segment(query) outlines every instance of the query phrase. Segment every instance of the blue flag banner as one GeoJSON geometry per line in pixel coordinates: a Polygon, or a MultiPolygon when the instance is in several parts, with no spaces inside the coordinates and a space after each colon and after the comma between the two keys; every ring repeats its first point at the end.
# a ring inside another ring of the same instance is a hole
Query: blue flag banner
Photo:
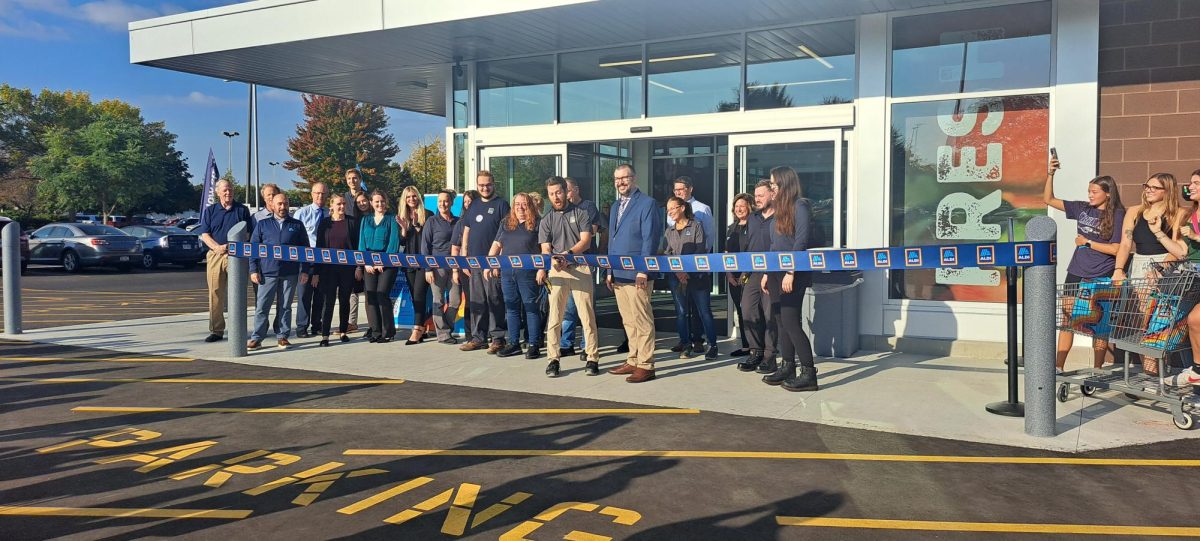
{"type": "Polygon", "coordinates": [[[220,177],[219,171],[215,161],[215,157],[210,147],[199,208],[201,214],[206,207],[214,203],[216,199],[215,192],[215,186],[220,177]]]}
{"type": "MultiPolygon", "coordinates": [[[[507,255],[496,257],[439,256],[332,250],[332,259],[343,265],[371,263],[388,267],[549,269],[554,257],[564,257],[569,263],[609,269],[633,270],[643,272],[767,272],[792,271],[896,270],[979,267],[1041,266],[1056,264],[1056,243],[1048,241],[1015,242],[853,249],[828,249],[791,252],[704,254],[678,256],[542,255],[507,255]]],[[[325,264],[333,264],[323,257],[318,260],[311,249],[302,251],[292,247],[286,252],[279,247],[232,241],[228,246],[230,255],[236,257],[269,257],[281,260],[325,264]]]]}

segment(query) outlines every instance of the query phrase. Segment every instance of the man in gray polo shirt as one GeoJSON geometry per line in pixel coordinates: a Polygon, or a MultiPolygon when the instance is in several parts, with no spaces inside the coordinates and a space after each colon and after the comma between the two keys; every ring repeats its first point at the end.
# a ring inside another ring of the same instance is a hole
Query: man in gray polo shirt
{"type": "Polygon", "coordinates": [[[549,377],[558,377],[560,350],[553,345],[560,343],[563,320],[568,298],[572,298],[575,302],[584,332],[587,375],[598,375],[598,343],[593,301],[593,284],[589,266],[573,264],[574,256],[584,254],[591,248],[592,236],[592,218],[588,212],[572,204],[568,198],[566,181],[561,177],[553,176],[546,183],[547,197],[552,207],[540,222],[538,238],[543,253],[552,255],[552,267],[548,273],[544,270],[538,271],[538,283],[549,283],[550,290],[549,305],[549,322],[546,337],[550,359],[545,372],[549,377]]]}

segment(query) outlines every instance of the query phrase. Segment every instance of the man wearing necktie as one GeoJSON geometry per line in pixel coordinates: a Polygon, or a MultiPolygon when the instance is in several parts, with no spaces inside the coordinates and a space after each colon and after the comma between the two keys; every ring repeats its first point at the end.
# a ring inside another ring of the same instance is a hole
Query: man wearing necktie
{"type": "MultiPolygon", "coordinates": [[[[323,305],[323,299],[317,288],[307,283],[300,283],[298,289],[299,302],[296,312],[296,337],[301,338],[306,338],[310,336],[309,328],[311,323],[312,334],[316,334],[321,327],[321,309],[323,305]]],[[[308,237],[310,247],[315,247],[317,238],[316,232],[319,224],[328,214],[325,205],[330,191],[324,182],[316,182],[311,187],[312,203],[299,209],[295,215],[296,219],[304,224],[308,237]]]]}
{"type": "Polygon", "coordinates": [[[614,172],[614,185],[619,197],[610,215],[610,233],[608,251],[612,268],[608,272],[606,283],[614,292],[621,317],[630,344],[626,364],[609,370],[610,374],[627,375],[626,382],[639,383],[654,379],[654,360],[655,328],[650,300],[651,278],[646,272],[619,269],[622,257],[632,257],[635,261],[643,257],[656,255],[658,244],[663,235],[663,221],[662,214],[653,200],[638,189],[635,170],[631,165],[622,164],[614,172]]]}

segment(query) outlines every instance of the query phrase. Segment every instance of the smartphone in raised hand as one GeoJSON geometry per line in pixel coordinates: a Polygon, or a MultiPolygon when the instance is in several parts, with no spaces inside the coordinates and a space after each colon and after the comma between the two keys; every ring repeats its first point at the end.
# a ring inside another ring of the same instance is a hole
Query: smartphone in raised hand
{"type": "Polygon", "coordinates": [[[1058,160],[1059,158],[1055,147],[1052,147],[1049,149],[1052,159],[1058,160]]]}

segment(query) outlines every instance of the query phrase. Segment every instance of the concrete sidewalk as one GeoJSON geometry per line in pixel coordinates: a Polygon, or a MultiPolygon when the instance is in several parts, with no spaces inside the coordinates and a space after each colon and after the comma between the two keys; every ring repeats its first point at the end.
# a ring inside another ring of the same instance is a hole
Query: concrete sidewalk
{"type": "MultiPolygon", "coordinates": [[[[1187,438],[1200,438],[1200,431],[1184,432],[1174,427],[1167,411],[1142,402],[1134,404],[1118,393],[1102,392],[1088,399],[1073,388],[1072,399],[1058,405],[1058,436],[1038,439],[1023,434],[1023,419],[994,416],[986,412],[983,405],[1006,397],[1004,361],[925,356],[899,353],[863,353],[851,359],[817,359],[822,389],[811,393],[792,393],[760,383],[758,375],[740,372],[732,366],[738,361],[727,356],[709,362],[701,357],[681,361],[667,350],[676,337],[659,333],[658,380],[634,386],[606,373],[592,378],[584,375],[578,358],[564,359],[562,376],[554,380],[543,376],[545,358],[531,361],[522,357],[498,358],[482,352],[462,353],[456,347],[430,342],[409,347],[402,344],[407,332],[398,333],[399,342],[372,345],[360,339],[344,344],[334,340],[330,348],[318,348],[316,339],[295,339],[292,350],[275,349],[272,338],[264,342],[264,348],[243,358],[229,358],[229,342],[205,343],[207,314],[196,314],[34,330],[5,338],[145,354],[166,355],[344,374],[553,395],[599,399],[666,407],[677,407],[924,436],[1070,452],[1077,452],[1187,438]]],[[[613,350],[620,339],[617,331],[601,329],[602,370],[623,363],[624,357],[613,350]]],[[[123,406],[183,406],[189,404],[119,404],[123,406]]],[[[720,347],[724,353],[737,347],[727,342],[720,347]]]]}

